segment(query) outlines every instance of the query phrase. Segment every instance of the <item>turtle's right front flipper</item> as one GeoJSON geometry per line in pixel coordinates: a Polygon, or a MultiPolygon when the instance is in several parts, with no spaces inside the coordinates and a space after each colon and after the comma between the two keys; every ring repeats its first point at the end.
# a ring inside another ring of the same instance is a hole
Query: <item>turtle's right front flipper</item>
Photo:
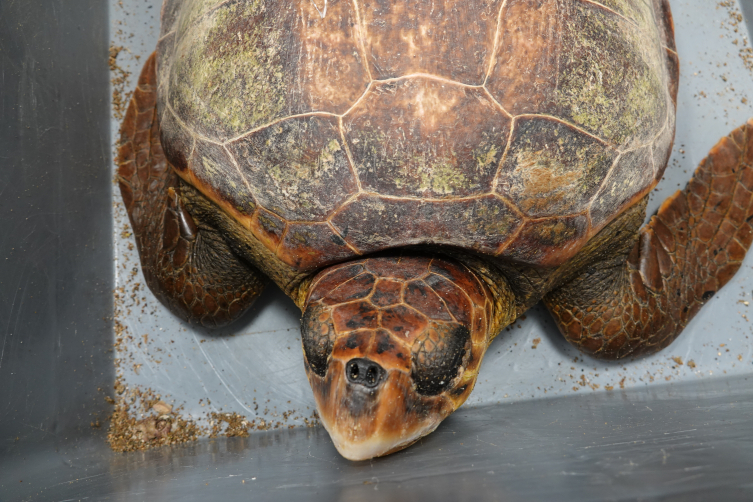
{"type": "Polygon", "coordinates": [[[235,255],[221,234],[208,223],[194,218],[187,210],[181,196],[181,181],[167,162],[160,143],[159,121],[156,104],[156,58],[153,54],[144,66],[121,129],[121,144],[118,157],[118,181],[135,236],[144,274],[147,284],[157,298],[179,317],[208,326],[220,326],[235,320],[253,303],[266,285],[267,279],[261,272],[235,255]]]}
{"type": "Polygon", "coordinates": [[[616,358],[656,352],[670,344],[699,310],[739,269],[753,238],[753,119],[718,143],[698,168],[688,186],[665,201],[657,213],[641,231],[635,246],[625,246],[619,256],[604,256],[602,260],[585,268],[581,275],[545,296],[545,302],[568,341],[590,355],[606,358],[616,358]]]}

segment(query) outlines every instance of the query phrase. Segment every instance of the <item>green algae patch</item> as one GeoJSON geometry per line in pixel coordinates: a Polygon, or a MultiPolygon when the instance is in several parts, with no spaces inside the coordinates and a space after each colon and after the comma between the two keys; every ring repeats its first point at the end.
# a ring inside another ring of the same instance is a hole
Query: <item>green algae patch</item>
{"type": "MultiPolygon", "coordinates": [[[[286,114],[286,76],[291,68],[286,68],[284,28],[286,12],[274,12],[263,0],[226,4],[206,14],[206,2],[197,0],[196,5],[187,6],[185,12],[203,17],[182,34],[172,65],[170,77],[170,103],[184,121],[191,124],[204,136],[224,140],[237,136],[286,114]]],[[[188,24],[192,18],[188,14],[180,19],[182,24],[188,24]]]]}
{"type": "Polygon", "coordinates": [[[657,37],[648,36],[634,24],[605,11],[589,6],[575,6],[572,18],[577,22],[563,25],[563,38],[570,50],[562,57],[555,99],[564,116],[587,131],[615,145],[625,146],[645,143],[657,133],[663,125],[667,112],[666,87],[661,81],[663,70],[663,53],[657,37]]]}
{"type": "Polygon", "coordinates": [[[222,2],[221,0],[187,0],[181,8],[177,22],[174,26],[179,37],[181,37],[205,16],[222,2]]]}
{"type": "Polygon", "coordinates": [[[454,165],[451,158],[441,158],[433,159],[429,158],[424,160],[420,165],[419,172],[419,183],[417,189],[418,192],[430,191],[434,194],[442,196],[447,195],[452,195],[461,190],[468,190],[472,184],[463,171],[454,165]]]}
{"type": "Polygon", "coordinates": [[[594,2],[600,4],[634,22],[643,29],[655,30],[655,24],[653,18],[653,7],[648,0],[594,0],[594,2]]]}
{"type": "MultiPolygon", "coordinates": [[[[364,119],[363,125],[357,123],[349,126],[346,131],[355,160],[356,167],[362,182],[368,190],[389,195],[428,198],[442,198],[465,197],[479,194],[488,190],[502,154],[505,137],[498,132],[454,130],[447,128],[427,132],[398,125],[385,125],[378,129],[364,119]]],[[[457,113],[462,117],[465,113],[461,110],[457,113]]]]}
{"type": "Polygon", "coordinates": [[[534,117],[517,120],[509,151],[501,167],[497,188],[498,193],[512,201],[520,210],[532,217],[539,217],[578,213],[584,210],[606,176],[616,156],[615,152],[603,143],[561,122],[545,118],[534,117]]]}
{"type": "Polygon", "coordinates": [[[515,214],[511,212],[503,202],[493,199],[484,199],[472,207],[471,212],[467,217],[469,230],[472,234],[479,235],[489,238],[495,241],[503,241],[508,236],[518,227],[520,220],[515,214]]]}
{"type": "Polygon", "coordinates": [[[339,122],[335,117],[312,115],[304,117],[286,119],[247,135],[229,144],[228,148],[234,156],[260,204],[290,221],[324,221],[329,213],[358,188],[346,152],[340,140],[339,122]]]}

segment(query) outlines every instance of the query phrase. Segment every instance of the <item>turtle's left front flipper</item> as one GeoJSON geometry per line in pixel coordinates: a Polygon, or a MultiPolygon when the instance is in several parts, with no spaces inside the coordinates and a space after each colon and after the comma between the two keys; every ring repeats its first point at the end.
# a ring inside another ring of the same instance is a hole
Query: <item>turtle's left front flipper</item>
{"type": "Polygon", "coordinates": [[[670,197],[646,226],[642,228],[634,246],[624,246],[621,256],[605,256],[602,261],[586,267],[581,275],[545,296],[545,302],[568,341],[590,355],[607,359],[657,352],[671,343],[700,309],[739,269],[753,238],[753,119],[718,143],[700,165],[686,188],[670,197]]]}
{"type": "Polygon", "coordinates": [[[264,275],[233,252],[221,233],[208,222],[197,219],[187,210],[181,191],[181,180],[167,162],[160,141],[159,119],[156,104],[156,55],[152,55],[144,66],[121,129],[121,144],[118,157],[118,179],[124,203],[134,232],[144,274],[147,284],[157,298],[175,314],[184,319],[213,327],[226,324],[238,318],[257,298],[268,281],[264,275]]]}

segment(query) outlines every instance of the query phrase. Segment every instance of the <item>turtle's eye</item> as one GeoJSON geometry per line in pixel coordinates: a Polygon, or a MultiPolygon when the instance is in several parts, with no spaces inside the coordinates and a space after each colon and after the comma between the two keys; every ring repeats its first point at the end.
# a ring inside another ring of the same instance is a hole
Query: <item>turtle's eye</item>
{"type": "Polygon", "coordinates": [[[464,325],[438,324],[429,328],[416,339],[412,347],[412,377],[418,392],[423,395],[429,396],[439,394],[448,388],[456,377],[470,347],[471,340],[469,331],[464,325]]]}
{"type": "Polygon", "coordinates": [[[335,337],[335,330],[329,312],[320,305],[313,305],[306,309],[302,322],[302,343],[306,359],[312,371],[320,377],[324,377],[327,371],[328,360],[333,348],[335,337]]]}

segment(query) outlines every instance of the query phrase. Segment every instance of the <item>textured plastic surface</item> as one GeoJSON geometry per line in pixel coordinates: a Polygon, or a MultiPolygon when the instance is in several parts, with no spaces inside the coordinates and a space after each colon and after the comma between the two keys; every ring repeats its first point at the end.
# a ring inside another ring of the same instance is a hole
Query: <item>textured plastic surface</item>
{"type": "MultiPolygon", "coordinates": [[[[322,500],[636,500],[750,500],[753,496],[753,343],[748,311],[753,291],[750,256],[736,278],[711,301],[671,348],[650,358],[610,365],[582,358],[565,343],[540,307],[492,345],[471,401],[430,436],[404,452],[371,462],[349,463],[338,456],[322,428],[273,431],[133,454],[114,454],[106,447],[102,431],[88,425],[108,411],[98,387],[109,392],[113,384],[111,304],[113,281],[127,289],[126,302],[137,279],[125,280],[137,262],[128,249],[122,212],[115,208],[115,277],[113,271],[111,176],[110,119],[107,62],[107,11],[103,5],[75,0],[46,2],[9,0],[0,3],[0,203],[0,469],[0,500],[183,500],[187,499],[322,500]]],[[[130,345],[122,366],[127,384],[149,386],[180,402],[197,418],[207,413],[197,400],[209,397],[213,407],[252,416],[254,396],[268,419],[291,408],[303,415],[312,404],[301,361],[297,310],[277,291],[271,289],[239,324],[221,333],[186,330],[144,291],[124,320],[137,338],[149,332],[148,346],[130,345]],[[170,343],[168,364],[157,349],[170,343]]],[[[676,147],[665,179],[651,200],[652,208],[683,184],[710,146],[752,114],[753,78],[739,56],[745,29],[734,32],[728,10],[709,0],[674,0],[673,5],[682,70],[676,147]]],[[[149,54],[157,35],[158,2],[131,1],[110,5],[111,38],[135,55],[149,54]]],[[[125,67],[127,51],[117,60],[125,67]]]]}

